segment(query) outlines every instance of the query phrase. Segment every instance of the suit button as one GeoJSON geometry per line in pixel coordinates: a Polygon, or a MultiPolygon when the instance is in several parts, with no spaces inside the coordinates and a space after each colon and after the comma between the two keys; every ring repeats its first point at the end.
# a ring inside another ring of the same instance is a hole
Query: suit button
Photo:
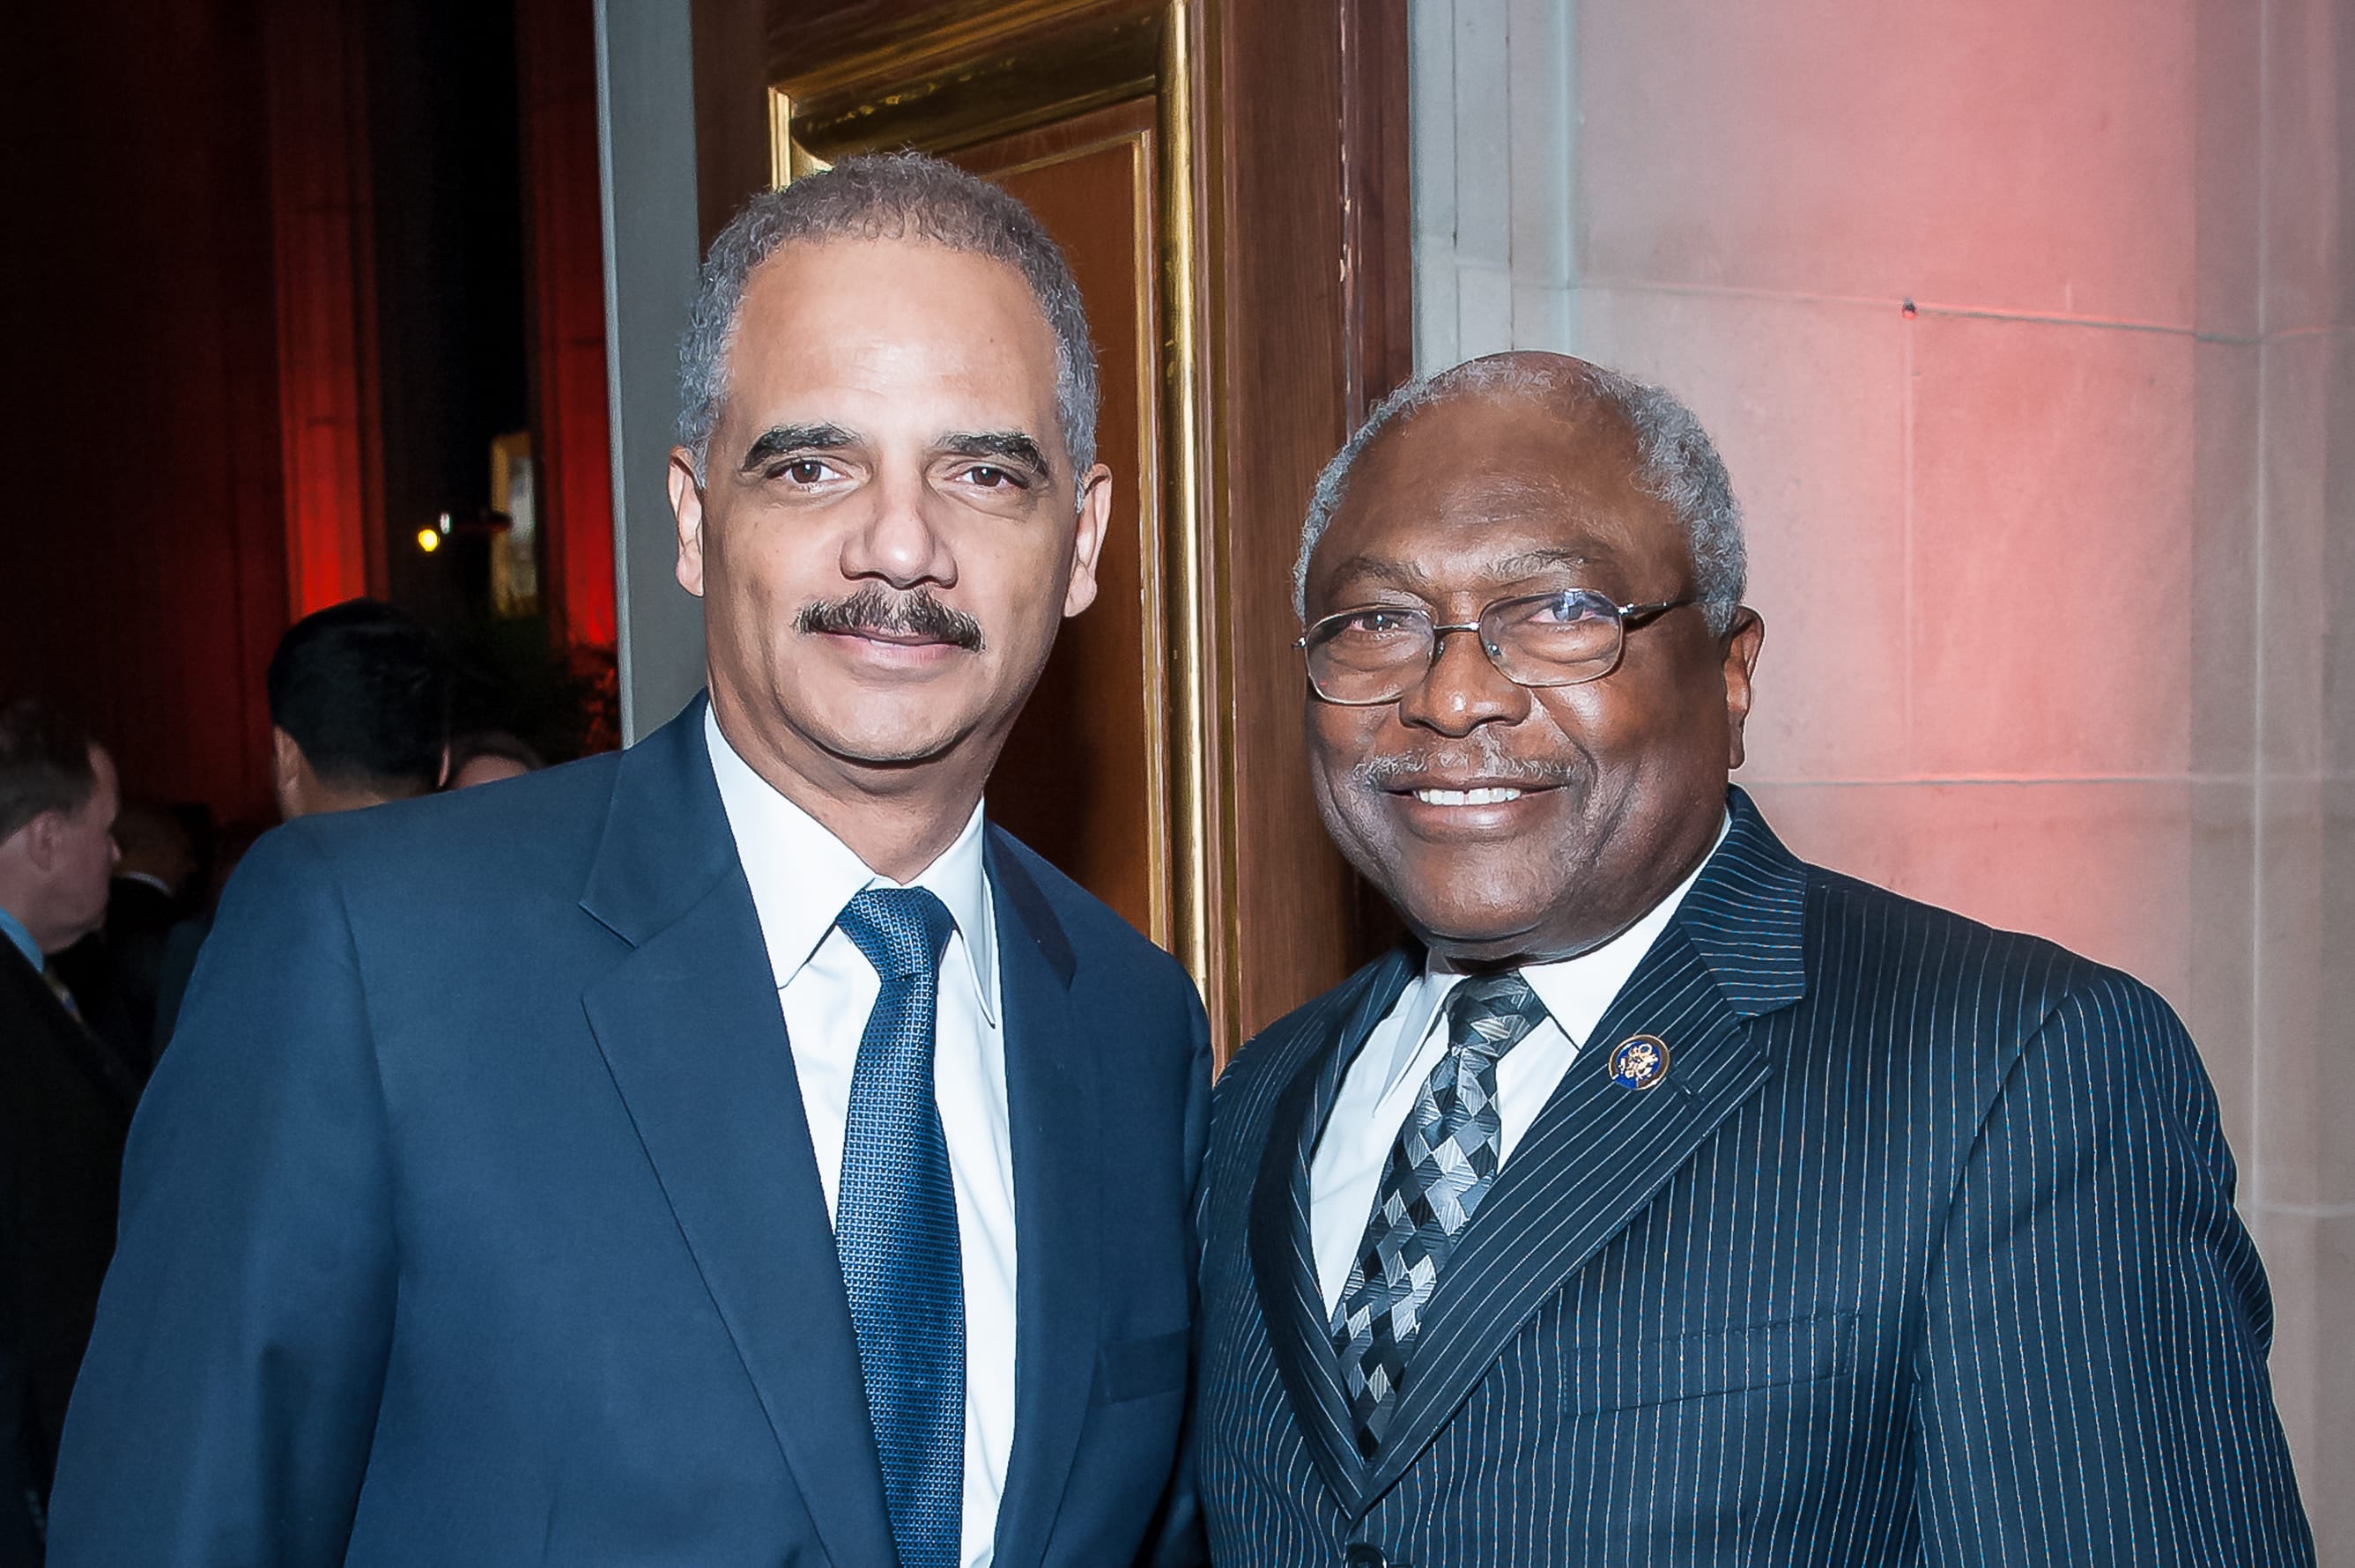
{"type": "Polygon", "coordinates": [[[1379,1548],[1368,1543],[1359,1542],[1348,1545],[1344,1561],[1347,1568],[1391,1568],[1388,1559],[1379,1548]]]}

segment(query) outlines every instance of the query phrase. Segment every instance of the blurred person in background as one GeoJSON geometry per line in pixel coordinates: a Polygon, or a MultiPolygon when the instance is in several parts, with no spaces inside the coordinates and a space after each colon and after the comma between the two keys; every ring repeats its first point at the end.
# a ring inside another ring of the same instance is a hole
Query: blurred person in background
{"type": "MultiPolygon", "coordinates": [[[[356,599],[305,616],[283,635],[268,667],[266,685],[272,726],[272,785],[282,819],[357,809],[432,793],[442,782],[449,767],[450,671],[432,633],[403,611],[373,600],[356,599]]],[[[155,1007],[155,1051],[158,1056],[169,1040],[211,917],[208,912],[176,926],[165,946],[155,1007]]]]}
{"type": "Polygon", "coordinates": [[[53,966],[68,984],[101,1043],[112,1050],[128,1073],[142,1083],[152,1063],[156,997],[168,941],[173,929],[194,912],[197,862],[191,837],[175,809],[154,801],[126,800],[116,816],[112,834],[119,855],[101,929],[52,959],[53,966]]]}
{"type": "Polygon", "coordinates": [[[29,699],[0,706],[0,1552],[38,1533],[59,1432],[113,1243],[120,1165],[135,1089],[85,1024],[82,1005],[57,972],[52,958],[101,928],[116,855],[111,834],[118,802],[115,770],[108,753],[67,716],[29,699]]]}
{"type": "Polygon", "coordinates": [[[540,754],[521,739],[505,731],[480,731],[464,736],[453,742],[447,787],[455,790],[506,780],[538,771],[547,765],[540,754]]]}

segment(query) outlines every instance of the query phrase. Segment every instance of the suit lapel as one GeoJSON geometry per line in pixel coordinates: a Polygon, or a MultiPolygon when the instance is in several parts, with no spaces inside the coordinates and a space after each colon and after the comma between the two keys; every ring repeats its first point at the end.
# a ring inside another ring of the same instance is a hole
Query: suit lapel
{"type": "Polygon", "coordinates": [[[893,1552],[851,1325],[823,1193],[759,923],[703,747],[701,701],[623,759],[603,841],[581,906],[634,948],[583,997],[590,1025],[705,1285],[734,1344],[828,1555],[837,1563],[890,1563],[893,1552]]]}
{"type": "Polygon", "coordinates": [[[990,829],[986,851],[997,925],[1018,1239],[1016,1409],[1011,1452],[996,1534],[996,1561],[1028,1564],[1041,1560],[1068,1481],[1090,1395],[1099,1333],[1101,1236],[1099,1055],[1073,1011],[1070,989],[1077,961],[1059,921],[999,830],[990,829]]]}
{"type": "Polygon", "coordinates": [[[1255,1287],[1274,1359],[1298,1424],[1320,1472],[1344,1508],[1355,1511],[1363,1467],[1351,1436],[1338,1367],[1330,1345],[1310,1225],[1310,1168],[1316,1145],[1348,1068],[1416,972],[1417,955],[1401,948],[1365,969],[1301,1023],[1292,1040],[1294,1059],[1275,1070],[1291,1073],[1273,1110],[1250,1203],[1247,1227],[1255,1287]]]}
{"type": "Polygon", "coordinates": [[[1796,1002],[1804,993],[1804,869],[1775,841],[1742,791],[1732,792],[1732,830],[1670,925],[1622,990],[1511,1157],[1442,1275],[1422,1324],[1395,1421],[1352,1516],[1393,1484],[1485,1375],[1522,1325],[1638,1214],[1734,1108],[1757,1091],[1771,1071],[1753,1018],[1796,1002]],[[1607,1062],[1620,1040],[1640,1031],[1668,1041],[1670,1077],[1648,1092],[1612,1083],[1607,1062]]]}

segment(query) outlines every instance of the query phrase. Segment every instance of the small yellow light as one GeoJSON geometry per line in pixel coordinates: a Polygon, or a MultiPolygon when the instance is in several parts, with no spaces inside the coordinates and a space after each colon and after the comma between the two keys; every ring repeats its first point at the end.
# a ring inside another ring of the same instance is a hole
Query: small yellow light
{"type": "Polygon", "coordinates": [[[416,537],[418,547],[424,552],[431,553],[438,549],[442,539],[439,533],[435,528],[420,528],[416,537]]]}

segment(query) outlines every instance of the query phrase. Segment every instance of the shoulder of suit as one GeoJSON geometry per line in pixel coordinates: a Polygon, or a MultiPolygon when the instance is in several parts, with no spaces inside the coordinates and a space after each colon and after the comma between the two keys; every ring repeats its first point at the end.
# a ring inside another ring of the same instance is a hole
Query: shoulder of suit
{"type": "Polygon", "coordinates": [[[1809,994],[1837,1007],[1849,1006],[1862,993],[1902,999],[1910,1028],[1881,1032],[1886,1050],[1957,1053],[1999,1073],[2040,1034],[2058,1021],[2080,1049],[2122,1071],[2158,1070],[2170,1076],[2197,1075],[2197,1051],[2173,1007],[2147,982],[2036,934],[2006,930],[1846,875],[1810,866],[1807,903],[1809,994]]]}
{"type": "Polygon", "coordinates": [[[1811,969],[1837,961],[1837,952],[1823,937],[1834,933],[1872,950],[1876,962],[1939,961],[1964,955],[1974,966],[2027,977],[2035,976],[2062,987],[2105,978],[2137,982],[2044,936],[2003,928],[1849,875],[1815,865],[1806,865],[1808,920],[1817,935],[1809,959],[1811,969]]]}
{"type": "Polygon", "coordinates": [[[300,846],[347,887],[397,885],[433,878],[447,893],[461,895],[471,886],[506,882],[543,868],[574,879],[583,874],[603,831],[621,752],[607,752],[503,782],[354,811],[302,818],[275,829],[256,846],[257,851],[280,839],[291,854],[300,846]]]}

